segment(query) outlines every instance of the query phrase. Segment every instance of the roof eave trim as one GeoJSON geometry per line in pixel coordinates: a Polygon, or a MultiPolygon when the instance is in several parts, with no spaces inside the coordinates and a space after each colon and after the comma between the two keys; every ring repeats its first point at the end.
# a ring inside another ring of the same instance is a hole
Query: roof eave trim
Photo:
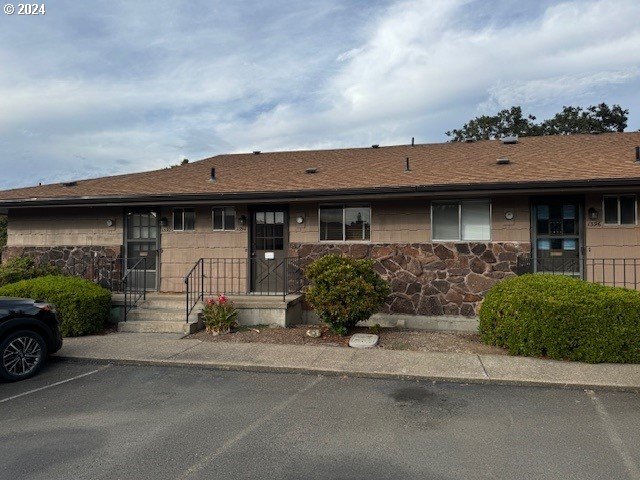
{"type": "Polygon", "coordinates": [[[618,179],[593,180],[485,183],[481,184],[457,184],[359,188],[349,189],[327,189],[296,191],[222,193],[148,195],[136,196],[93,196],[46,198],[37,198],[9,200],[0,200],[0,208],[7,208],[37,206],[91,206],[108,204],[113,205],[129,205],[154,203],[158,204],[195,201],[215,201],[220,202],[289,199],[325,198],[365,195],[399,195],[429,193],[455,193],[459,192],[480,193],[499,190],[505,193],[536,189],[543,190],[552,190],[562,188],[628,187],[640,186],[640,178],[618,179]]]}

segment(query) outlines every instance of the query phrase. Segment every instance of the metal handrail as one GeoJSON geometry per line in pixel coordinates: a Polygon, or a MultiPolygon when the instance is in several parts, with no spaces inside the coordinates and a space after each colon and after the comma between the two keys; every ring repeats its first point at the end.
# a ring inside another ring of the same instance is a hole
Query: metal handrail
{"type": "Polygon", "coordinates": [[[516,273],[520,274],[527,273],[535,273],[567,275],[581,278],[586,281],[604,285],[638,290],[640,286],[639,280],[640,272],[640,260],[636,258],[597,258],[575,259],[559,259],[555,261],[551,259],[536,259],[535,266],[530,256],[522,256],[517,260],[516,273]]]}
{"type": "Polygon", "coordinates": [[[281,259],[239,258],[199,258],[184,278],[186,294],[186,322],[200,300],[204,300],[205,295],[211,295],[223,293],[230,295],[249,295],[282,296],[284,302],[289,294],[300,292],[302,288],[302,272],[299,265],[299,257],[286,257],[281,259]]]}
{"type": "Polygon", "coordinates": [[[130,269],[126,269],[126,271],[122,278],[122,282],[124,293],[124,321],[126,322],[129,311],[136,307],[140,299],[146,300],[146,290],[147,272],[146,257],[141,257],[130,269]],[[140,288],[139,275],[141,270],[142,272],[142,288],[140,288]],[[133,276],[134,281],[130,283],[130,281],[133,276]],[[142,264],[142,269],[138,267],[142,264]]]}
{"type": "Polygon", "coordinates": [[[189,323],[189,316],[199,301],[204,298],[204,259],[200,257],[184,278],[186,294],[186,323],[189,323]]]}

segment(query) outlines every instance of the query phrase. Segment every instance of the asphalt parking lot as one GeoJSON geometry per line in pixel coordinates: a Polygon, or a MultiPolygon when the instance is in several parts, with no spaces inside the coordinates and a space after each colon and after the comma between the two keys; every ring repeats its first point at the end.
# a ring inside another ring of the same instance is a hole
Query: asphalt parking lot
{"type": "Polygon", "coordinates": [[[640,395],[636,392],[590,391],[570,389],[457,384],[271,373],[227,372],[195,368],[92,364],[55,360],[35,378],[15,384],[0,383],[0,479],[188,479],[193,478],[352,479],[482,479],[489,478],[640,479],[640,395]]]}

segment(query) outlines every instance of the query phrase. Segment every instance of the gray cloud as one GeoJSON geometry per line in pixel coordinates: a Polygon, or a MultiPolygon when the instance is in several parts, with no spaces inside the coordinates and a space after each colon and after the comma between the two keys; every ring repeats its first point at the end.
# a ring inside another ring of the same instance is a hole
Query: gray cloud
{"type": "Polygon", "coordinates": [[[631,109],[630,128],[639,128],[640,111],[634,111],[640,79],[640,4],[634,0],[529,2],[464,0],[382,2],[326,0],[314,2],[277,1],[271,2],[85,2],[59,1],[49,7],[45,18],[0,17],[0,158],[4,174],[0,181],[1,188],[168,166],[185,157],[193,160],[221,152],[347,146],[375,143],[407,143],[412,135],[420,141],[443,141],[445,131],[476,115],[519,103],[541,118],[565,105],[615,101],[631,109]]]}

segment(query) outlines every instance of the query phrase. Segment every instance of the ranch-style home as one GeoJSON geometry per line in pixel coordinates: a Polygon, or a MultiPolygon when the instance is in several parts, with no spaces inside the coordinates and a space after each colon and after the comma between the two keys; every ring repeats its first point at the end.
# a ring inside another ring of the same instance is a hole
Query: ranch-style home
{"type": "MultiPolygon", "coordinates": [[[[0,213],[8,214],[8,243],[1,258],[28,255],[76,272],[80,264],[84,275],[98,276],[115,290],[144,286],[145,290],[180,294],[183,318],[205,296],[221,292],[255,299],[270,297],[284,300],[300,291],[306,264],[324,254],[335,253],[373,259],[380,274],[389,279],[393,291],[381,314],[413,319],[413,326],[432,317],[474,317],[485,292],[495,283],[508,276],[530,271],[570,275],[592,281],[636,289],[640,254],[640,230],[637,219],[637,196],[640,191],[640,132],[550,136],[435,144],[418,144],[312,151],[262,152],[221,155],[168,169],[0,191],[0,213]]],[[[290,324],[304,312],[286,318],[290,324]]]]}

